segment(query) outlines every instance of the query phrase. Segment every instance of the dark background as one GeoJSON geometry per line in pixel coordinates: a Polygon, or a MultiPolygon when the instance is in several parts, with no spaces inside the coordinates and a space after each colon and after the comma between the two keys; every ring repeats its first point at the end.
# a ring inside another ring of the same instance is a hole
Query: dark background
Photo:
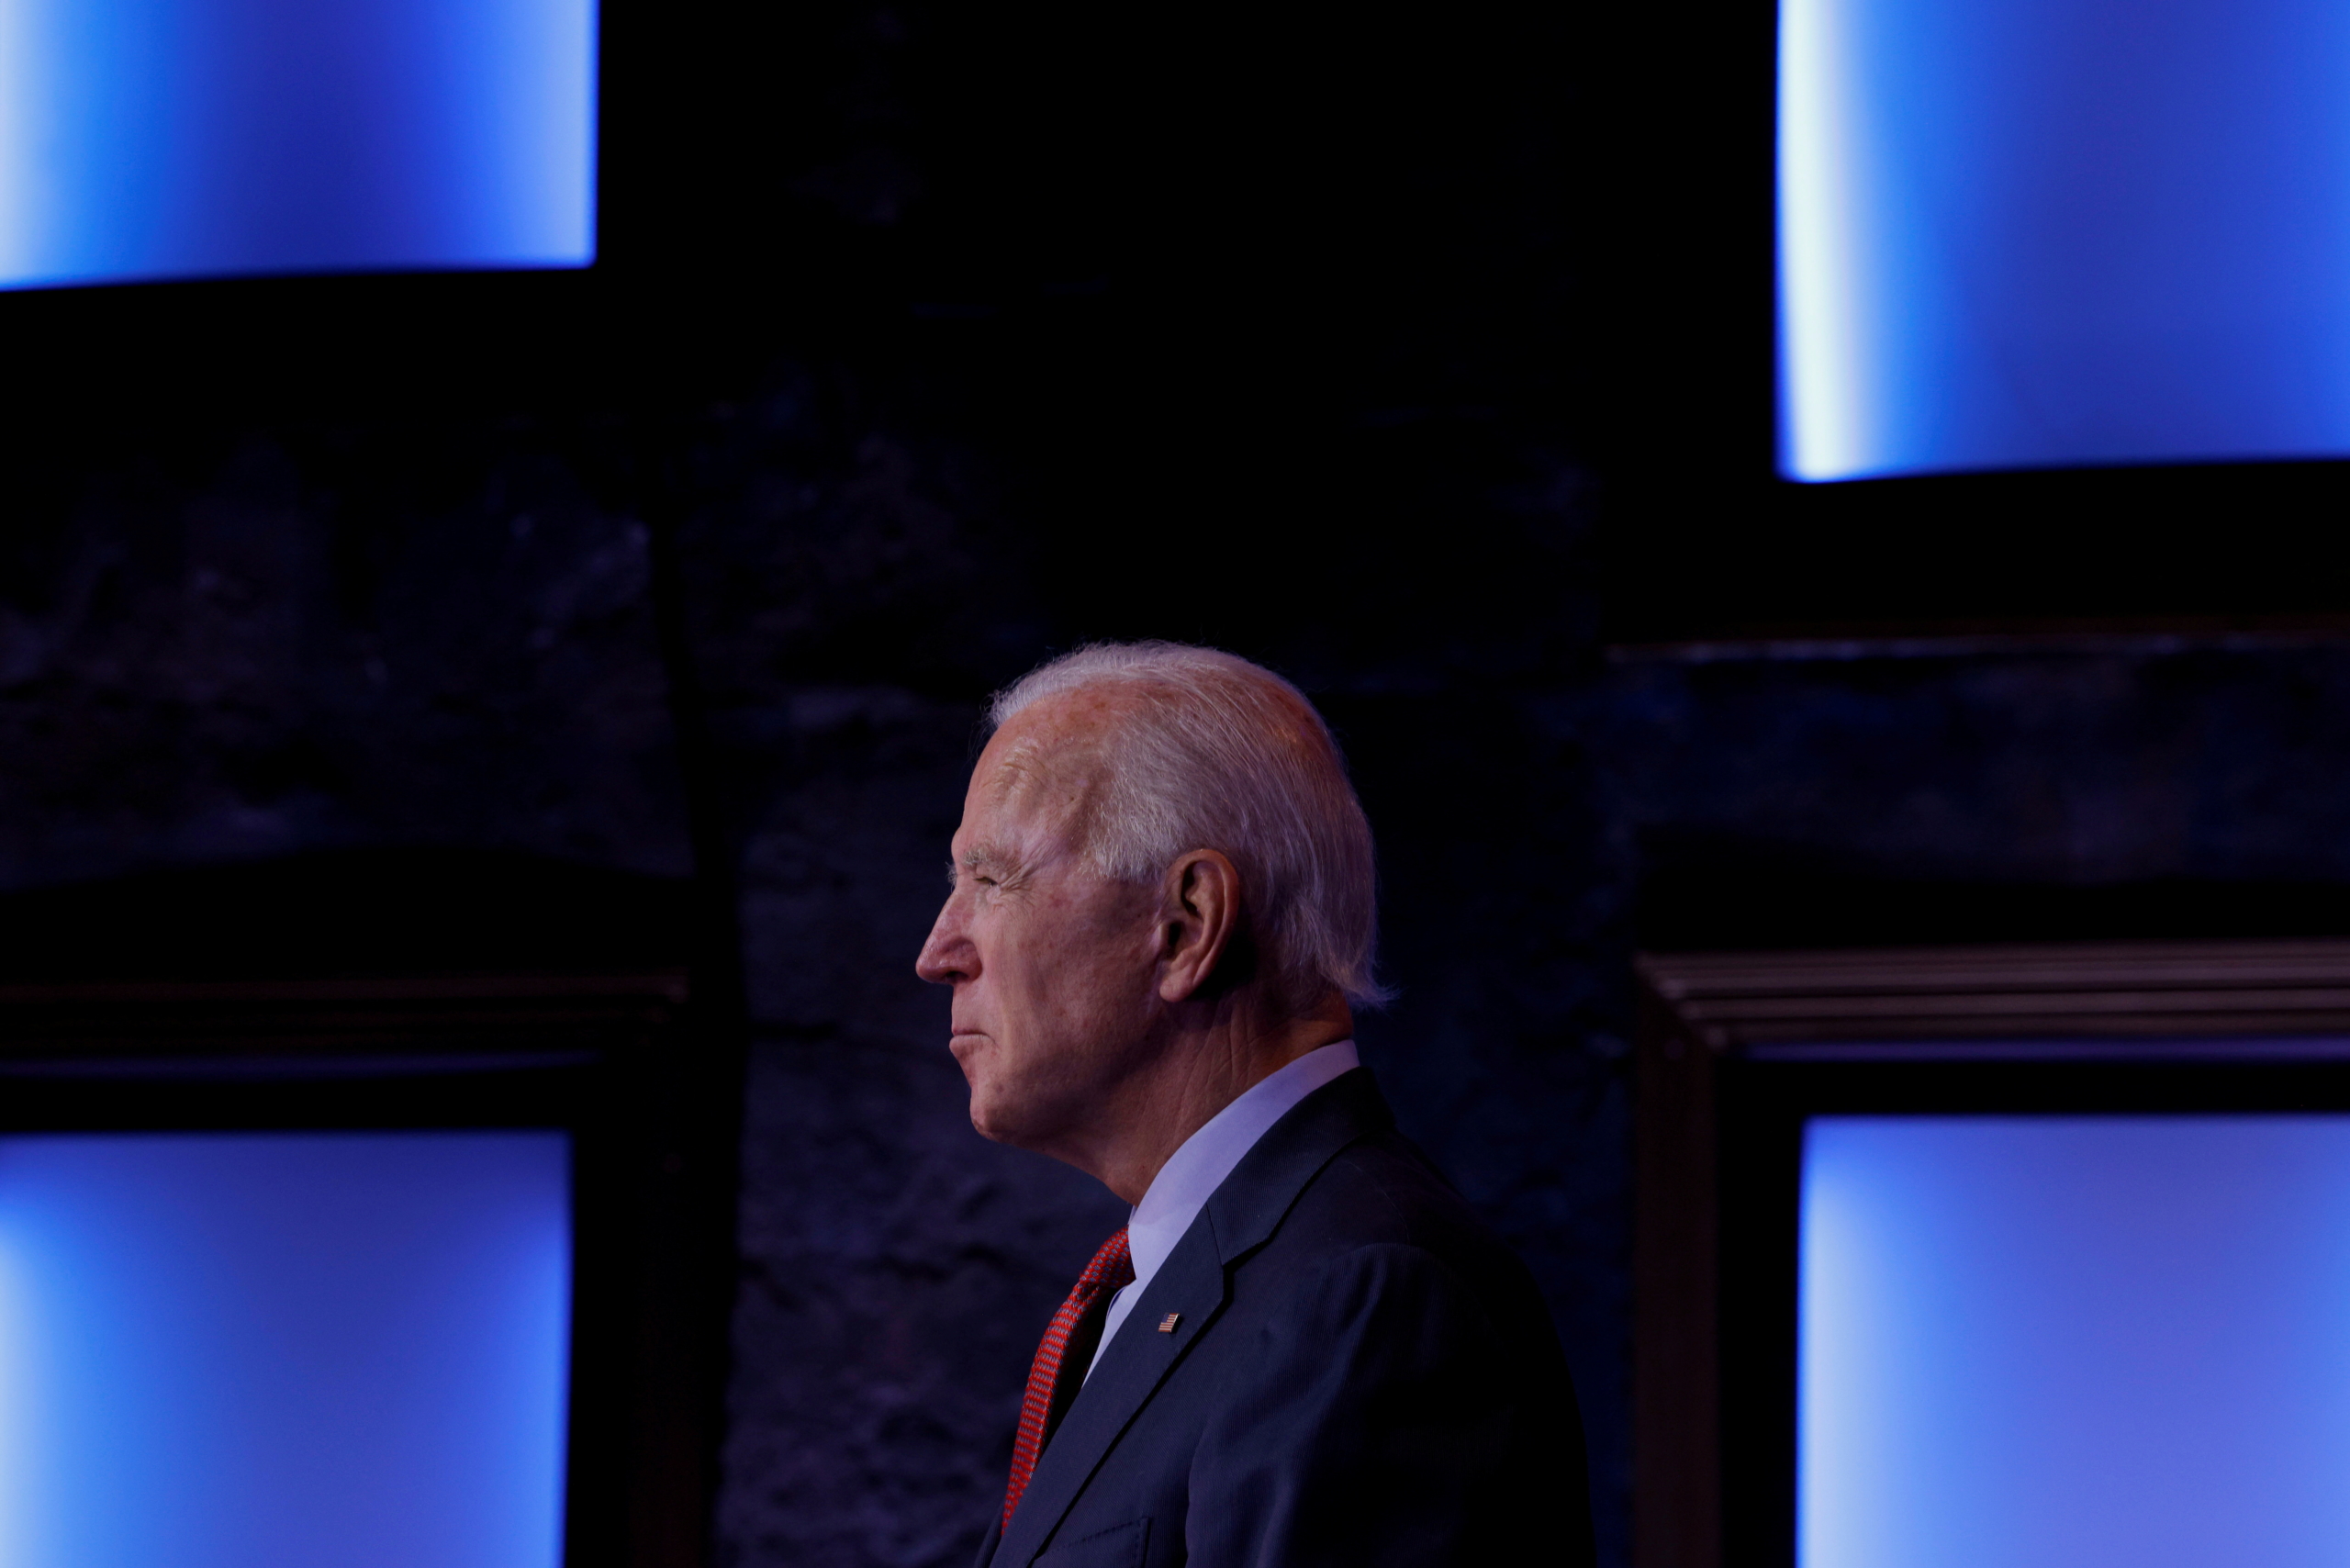
{"type": "Polygon", "coordinates": [[[1046,655],[1092,637],[1165,636],[1228,645],[1298,679],[1338,727],[1382,844],[1385,970],[1403,993],[1360,1036],[1405,1124],[1523,1251],[1549,1293],[1586,1403],[1604,1562],[1627,1558],[1629,956],[1635,947],[2350,931],[2350,599],[2336,565],[2345,490],[2333,465],[2013,476],[1802,488],[1770,481],[1769,8],[1196,8],[1137,17],[1072,6],[613,4],[608,15],[602,263],[586,275],[259,280],[0,297],[0,884],[9,975],[624,966],[690,957],[710,1018],[744,1042],[739,1232],[713,1551],[726,1565],[961,1563],[996,1499],[1035,1336],[1120,1208],[1084,1177],[976,1138],[944,1039],[945,999],[912,980],[985,695],[1046,655]]]}

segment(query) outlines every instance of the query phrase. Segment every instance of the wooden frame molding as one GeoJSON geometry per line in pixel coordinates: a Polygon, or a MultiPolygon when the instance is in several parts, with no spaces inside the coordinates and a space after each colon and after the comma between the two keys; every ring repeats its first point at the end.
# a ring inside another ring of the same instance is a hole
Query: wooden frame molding
{"type": "Polygon", "coordinates": [[[643,1049],[679,1021],[688,998],[688,976],[677,970],[617,975],[479,975],[251,981],[146,981],[0,985],[0,1076],[299,1077],[520,1068],[643,1049]]]}
{"type": "Polygon", "coordinates": [[[1718,1067],[1725,1058],[1930,1060],[2350,1058],[2350,939],[2148,942],[1832,951],[1651,954],[1637,958],[1640,1014],[1636,1069],[1635,1364],[1635,1561],[1639,1568],[1722,1568],[1718,1300],[1720,1271],[1718,1067]]]}
{"type": "Polygon", "coordinates": [[[637,972],[473,974],[0,985],[0,1129],[13,1132],[555,1126],[571,1134],[574,1252],[564,1560],[568,1568],[685,1568],[705,1555],[707,1458],[718,1449],[722,1319],[714,1292],[732,1283],[732,1168],[709,1130],[712,1047],[693,1012],[688,974],[681,969],[637,972]]]}

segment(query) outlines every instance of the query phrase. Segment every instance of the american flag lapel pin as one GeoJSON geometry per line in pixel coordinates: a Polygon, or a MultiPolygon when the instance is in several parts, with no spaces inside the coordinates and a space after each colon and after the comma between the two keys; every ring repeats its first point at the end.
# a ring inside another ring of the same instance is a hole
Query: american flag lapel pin
{"type": "Polygon", "coordinates": [[[1158,1332],[1169,1334],[1175,1332],[1181,1322],[1181,1312],[1169,1312],[1158,1326],[1158,1332]]]}

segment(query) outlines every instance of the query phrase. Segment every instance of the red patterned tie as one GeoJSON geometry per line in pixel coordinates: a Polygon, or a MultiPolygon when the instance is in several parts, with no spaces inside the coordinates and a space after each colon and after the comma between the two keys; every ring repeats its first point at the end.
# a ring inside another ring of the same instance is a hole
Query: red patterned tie
{"type": "MultiPolygon", "coordinates": [[[[1048,1422],[1054,1412],[1056,1385],[1063,1356],[1080,1323],[1099,1306],[1105,1316],[1107,1299],[1135,1279],[1126,1230],[1122,1227],[1101,1247],[1052,1320],[1037,1350],[1028,1382],[1016,1437],[1002,1522],[1008,1530],[1013,1514],[1030,1480],[1048,1433],[1048,1422]]],[[[1081,1379],[1085,1369],[1079,1366],[1072,1374],[1081,1379]]]]}

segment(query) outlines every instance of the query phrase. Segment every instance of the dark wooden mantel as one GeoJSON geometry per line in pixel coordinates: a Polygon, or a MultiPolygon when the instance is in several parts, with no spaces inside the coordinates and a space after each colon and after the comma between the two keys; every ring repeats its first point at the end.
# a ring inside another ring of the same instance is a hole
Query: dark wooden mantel
{"type": "Polygon", "coordinates": [[[1726,1058],[1941,1060],[2097,1057],[2121,1059],[2350,1058],[2350,939],[2150,942],[1820,951],[1645,954],[1637,960],[1642,1020],[1638,1051],[1635,1263],[1635,1559],[1639,1568],[1722,1568],[1718,1304],[1718,1068],[1726,1058]]]}

